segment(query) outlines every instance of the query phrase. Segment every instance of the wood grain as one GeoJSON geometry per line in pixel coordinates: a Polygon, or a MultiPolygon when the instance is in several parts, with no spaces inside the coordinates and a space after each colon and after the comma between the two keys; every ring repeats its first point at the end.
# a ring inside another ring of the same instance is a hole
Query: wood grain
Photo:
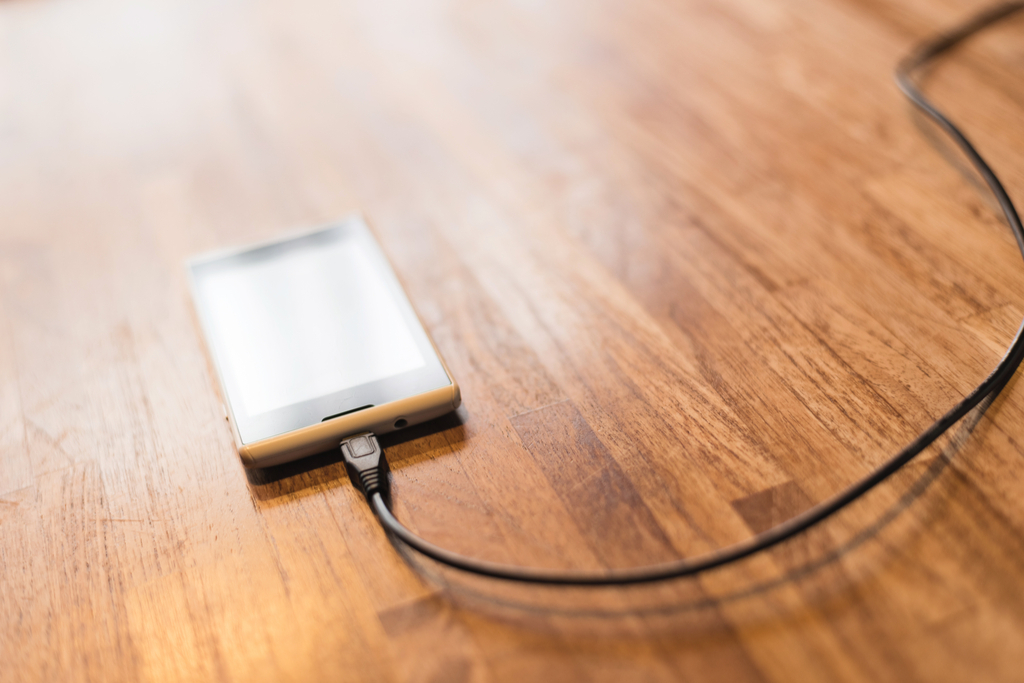
{"type": "MultiPolygon", "coordinates": [[[[868,497],[808,534],[754,558],[694,579],[626,589],[589,590],[518,586],[461,575],[392,546],[333,454],[246,476],[234,451],[183,278],[186,257],[364,213],[462,388],[464,405],[455,415],[387,438],[397,515],[430,540],[482,558],[548,567],[619,567],[703,553],[760,531],[831,495],[881,462],[968,391],[996,363],[1024,313],[1024,273],[1013,241],[975,180],[930,128],[914,118],[890,81],[893,64],[918,40],[982,7],[972,0],[493,1],[235,3],[10,0],[0,5],[0,681],[678,681],[1016,681],[1024,652],[1024,437],[1024,395],[1016,381],[956,448],[935,447],[868,497]]],[[[989,156],[1015,197],[1024,192],[1023,18],[974,39],[931,72],[927,88],[989,156]]]]}

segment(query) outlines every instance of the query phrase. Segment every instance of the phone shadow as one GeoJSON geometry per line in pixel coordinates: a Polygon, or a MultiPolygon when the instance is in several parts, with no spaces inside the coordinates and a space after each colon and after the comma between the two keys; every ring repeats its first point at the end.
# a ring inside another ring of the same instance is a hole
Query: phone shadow
{"type": "MultiPolygon", "coordinates": [[[[246,474],[254,499],[261,501],[267,501],[324,486],[332,487],[349,480],[339,447],[328,451],[272,467],[248,469],[246,474]]],[[[465,418],[461,409],[436,419],[383,435],[378,437],[381,447],[386,451],[404,443],[448,431],[451,442],[463,441],[465,437],[465,418]]],[[[388,464],[393,467],[401,462],[401,458],[390,458],[388,464]]]]}

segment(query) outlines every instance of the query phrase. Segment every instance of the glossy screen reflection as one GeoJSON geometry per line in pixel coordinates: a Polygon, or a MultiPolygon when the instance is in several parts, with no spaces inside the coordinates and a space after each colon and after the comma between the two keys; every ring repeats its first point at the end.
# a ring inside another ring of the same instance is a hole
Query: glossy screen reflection
{"type": "Polygon", "coordinates": [[[340,234],[337,239],[302,244],[269,258],[252,260],[206,274],[195,283],[208,309],[215,354],[238,388],[236,399],[248,415],[255,415],[424,367],[425,361],[387,284],[358,239],[340,234]]]}

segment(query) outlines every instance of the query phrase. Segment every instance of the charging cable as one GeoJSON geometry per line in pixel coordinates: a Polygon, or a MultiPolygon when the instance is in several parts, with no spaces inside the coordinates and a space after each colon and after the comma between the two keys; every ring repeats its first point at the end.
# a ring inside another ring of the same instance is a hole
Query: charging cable
{"type": "MultiPolygon", "coordinates": [[[[560,585],[601,586],[645,583],[692,575],[739,560],[783,542],[828,518],[880,484],[927,448],[969,412],[987,399],[991,402],[1003,389],[1024,358],[1024,325],[1023,321],[1004,356],[989,375],[971,392],[893,457],[867,476],[829,499],[778,525],[739,543],[696,557],[636,568],[602,571],[575,571],[542,569],[495,563],[462,555],[440,547],[415,534],[398,521],[387,506],[388,466],[380,445],[372,433],[357,434],[342,441],[340,446],[348,472],[354,483],[364,494],[385,529],[402,542],[436,561],[467,572],[512,581],[560,585]]],[[[966,136],[920,92],[914,78],[915,71],[976,33],[1024,8],[1024,2],[1012,2],[989,9],[949,32],[926,42],[901,62],[896,71],[897,84],[910,101],[937,124],[963,152],[993,193],[1024,257],[1024,232],[1018,212],[997,176],[966,136]]]]}

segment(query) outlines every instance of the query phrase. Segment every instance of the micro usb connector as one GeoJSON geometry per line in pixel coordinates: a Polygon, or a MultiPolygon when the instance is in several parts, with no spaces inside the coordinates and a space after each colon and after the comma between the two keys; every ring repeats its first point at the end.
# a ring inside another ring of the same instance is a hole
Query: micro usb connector
{"type": "Polygon", "coordinates": [[[375,435],[369,431],[348,437],[340,442],[340,448],[349,475],[356,487],[362,491],[371,505],[374,494],[386,495],[388,490],[388,467],[386,459],[375,435]]]}

